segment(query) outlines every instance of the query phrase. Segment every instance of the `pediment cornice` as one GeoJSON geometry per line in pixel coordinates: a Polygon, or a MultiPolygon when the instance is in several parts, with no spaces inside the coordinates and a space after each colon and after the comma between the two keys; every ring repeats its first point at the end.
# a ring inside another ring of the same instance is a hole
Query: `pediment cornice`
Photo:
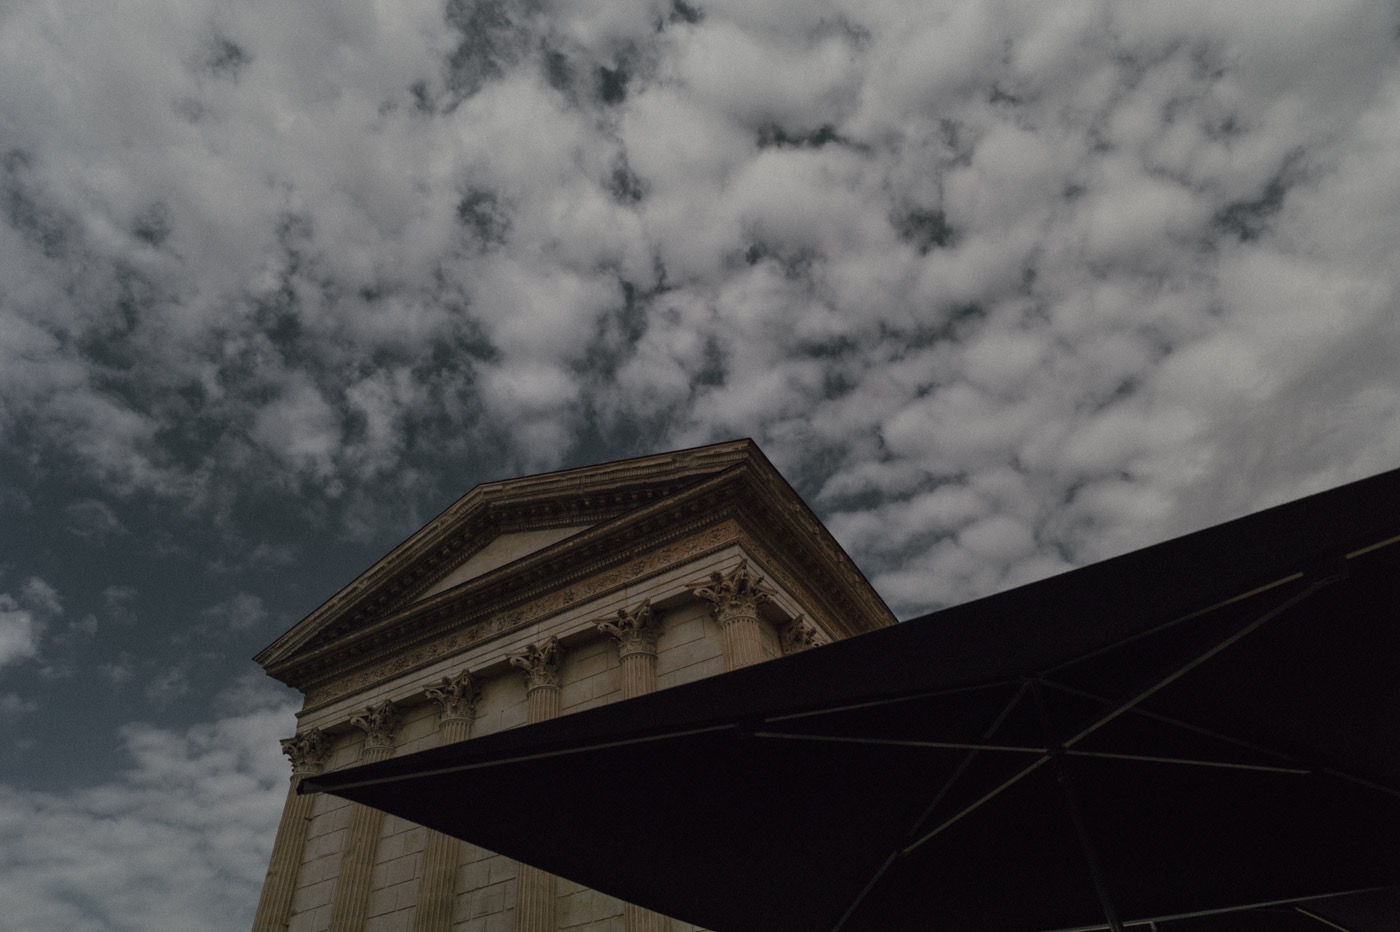
{"type": "MultiPolygon", "coordinates": [[[[689,552],[721,525],[730,529],[702,546],[718,547],[740,535],[776,578],[820,612],[835,635],[843,636],[894,623],[894,616],[819,521],[757,448],[746,441],[717,448],[740,454],[717,471],[701,472],[607,492],[596,488],[587,495],[591,515],[613,514],[576,534],[440,592],[414,600],[461,561],[437,560],[438,571],[419,571],[412,563],[445,551],[451,533],[467,533],[480,518],[490,509],[470,509],[429,536],[420,532],[361,577],[362,588],[346,587],[341,603],[329,602],[256,658],[272,676],[307,693],[324,691],[326,684],[370,668],[396,672],[434,660],[435,645],[454,644],[454,633],[472,629],[474,637],[502,634],[584,600],[596,598],[696,556],[689,552]],[[415,581],[398,589],[367,583],[380,566],[382,577],[397,574],[415,581]]],[[[577,525],[581,511],[563,509],[544,496],[521,497],[520,505],[527,520],[560,522],[543,527],[577,525]]],[[[441,517],[425,530],[444,523],[441,517]]]]}
{"type": "Polygon", "coordinates": [[[501,533],[603,523],[663,499],[758,453],[753,441],[743,440],[606,464],[478,485],[374,564],[256,656],[255,660],[270,671],[300,654],[330,644],[384,616],[398,613],[501,533]]]}

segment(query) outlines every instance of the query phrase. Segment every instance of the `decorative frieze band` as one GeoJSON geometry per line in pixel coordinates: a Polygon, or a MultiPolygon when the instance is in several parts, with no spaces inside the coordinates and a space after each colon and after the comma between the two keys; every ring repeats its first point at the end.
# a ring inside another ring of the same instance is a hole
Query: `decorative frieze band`
{"type": "Polygon", "coordinates": [[[352,693],[362,691],[384,681],[458,653],[504,633],[558,613],[577,603],[583,602],[677,566],[701,554],[737,540],[742,533],[736,522],[727,520],[703,532],[644,554],[626,564],[547,595],[519,608],[497,614],[380,663],[312,689],[307,695],[307,709],[312,710],[352,693]]]}

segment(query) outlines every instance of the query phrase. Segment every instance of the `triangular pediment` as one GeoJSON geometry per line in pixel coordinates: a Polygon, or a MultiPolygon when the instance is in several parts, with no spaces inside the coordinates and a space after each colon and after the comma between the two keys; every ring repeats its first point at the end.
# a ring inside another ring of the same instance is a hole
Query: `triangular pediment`
{"type": "Polygon", "coordinates": [[[741,440],[618,462],[479,485],[398,546],[254,658],[271,672],[296,662],[298,657],[325,649],[386,617],[419,603],[433,600],[512,564],[560,545],[570,538],[640,509],[653,507],[688,488],[762,456],[751,441],[741,440]]]}
{"type": "Polygon", "coordinates": [[[500,567],[534,553],[592,527],[594,523],[584,523],[576,525],[502,532],[491,538],[477,551],[435,583],[410,599],[410,603],[429,598],[456,586],[470,581],[500,567]]]}

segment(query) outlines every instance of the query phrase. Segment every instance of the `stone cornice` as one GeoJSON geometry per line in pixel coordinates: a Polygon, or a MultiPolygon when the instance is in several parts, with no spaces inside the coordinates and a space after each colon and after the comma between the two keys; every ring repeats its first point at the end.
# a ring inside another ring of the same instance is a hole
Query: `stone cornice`
{"type": "Polygon", "coordinates": [[[777,583],[813,607],[814,620],[834,638],[842,638],[898,623],[896,618],[851,559],[781,475],[764,459],[765,469],[753,470],[753,481],[746,484],[736,503],[735,513],[747,535],[753,539],[756,552],[763,554],[763,570],[777,583]]]}
{"type": "Polygon", "coordinates": [[[488,542],[496,532],[568,526],[607,520],[669,496],[686,487],[749,459],[758,450],[751,441],[743,440],[530,477],[478,485],[257,655],[256,661],[269,670],[284,664],[292,655],[327,639],[331,629],[354,628],[397,610],[445,576],[488,542]]]}
{"type": "Polygon", "coordinates": [[[315,680],[299,687],[308,695],[303,713],[312,712],[349,694],[355,693],[472,649],[485,642],[540,622],[571,607],[614,593],[687,564],[740,541],[743,534],[736,521],[721,515],[719,523],[706,526],[707,522],[678,530],[687,532],[657,548],[533,600],[499,611],[468,601],[459,612],[445,611],[440,624],[425,625],[423,635],[408,642],[393,640],[392,630],[379,645],[381,651],[368,653],[365,661],[328,669],[315,680]]]}
{"type": "Polygon", "coordinates": [[[755,447],[745,446],[742,461],[716,475],[698,479],[686,487],[430,597],[356,624],[322,630],[323,639],[285,652],[277,662],[263,662],[270,674],[307,694],[306,712],[437,662],[581,604],[677,568],[724,547],[740,542],[767,576],[797,599],[814,623],[829,637],[838,638],[894,623],[894,617],[830,535],[755,447]]]}
{"type": "Polygon", "coordinates": [[[572,586],[601,573],[615,586],[624,585],[643,569],[638,565],[629,572],[621,568],[637,562],[644,552],[693,534],[734,515],[731,483],[737,478],[737,467],[664,500],[589,529],[497,569],[362,626],[329,643],[311,645],[277,664],[264,663],[267,673],[296,688],[308,690],[327,678],[357,665],[357,658],[379,656],[391,645],[397,653],[484,616],[493,616],[501,632],[544,616],[537,612],[523,612],[527,604],[557,611],[581,597],[572,586]]]}

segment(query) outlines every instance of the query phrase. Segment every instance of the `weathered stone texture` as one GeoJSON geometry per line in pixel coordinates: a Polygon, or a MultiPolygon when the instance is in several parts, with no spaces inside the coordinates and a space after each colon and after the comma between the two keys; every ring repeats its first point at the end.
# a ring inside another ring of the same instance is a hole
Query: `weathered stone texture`
{"type": "MultiPolygon", "coordinates": [[[[259,655],[264,668],[308,697],[289,754],[305,756],[309,734],[328,771],[476,737],[680,685],[894,621],[887,609],[751,443],[743,442],[477,487],[259,655]]],[[[256,932],[569,932],[693,932],[697,929],[412,824],[329,796],[289,796],[256,932]]],[[[463,799],[453,805],[494,805],[494,801],[463,799]]]]}

